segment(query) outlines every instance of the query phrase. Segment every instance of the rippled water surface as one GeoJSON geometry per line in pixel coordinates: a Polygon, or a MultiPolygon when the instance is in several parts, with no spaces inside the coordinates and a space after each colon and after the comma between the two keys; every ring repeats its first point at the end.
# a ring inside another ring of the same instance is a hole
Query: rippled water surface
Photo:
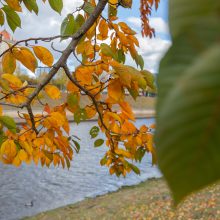
{"type": "MultiPolygon", "coordinates": [[[[55,168],[51,167],[50,169],[33,166],[28,166],[24,165],[18,169],[10,166],[4,166],[0,163],[0,171],[1,175],[0,182],[0,219],[6,220],[19,219],[22,217],[32,215],[47,210],[79,201],[86,197],[91,197],[109,192],[114,191],[124,185],[133,185],[152,177],[159,177],[160,174],[156,167],[151,167],[151,158],[149,155],[145,157],[139,166],[142,172],[140,176],[134,174],[130,174],[125,178],[119,178],[109,175],[107,168],[99,166],[99,162],[105,152],[106,148],[102,147],[94,149],[93,142],[89,138],[88,132],[92,126],[96,125],[96,122],[85,122],[77,126],[73,124],[72,129],[82,140],[80,153],[74,157],[70,170],[64,170],[60,168],[55,168]],[[33,200],[33,207],[29,206],[33,200]]],[[[153,122],[153,119],[142,120],[142,119],[137,121],[137,124],[149,124],[153,122]]]]}

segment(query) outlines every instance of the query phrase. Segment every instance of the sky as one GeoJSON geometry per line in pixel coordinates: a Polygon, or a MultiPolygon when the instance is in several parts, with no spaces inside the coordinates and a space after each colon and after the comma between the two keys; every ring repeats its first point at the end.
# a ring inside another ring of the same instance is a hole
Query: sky
{"type": "MultiPolygon", "coordinates": [[[[154,9],[152,10],[152,14],[150,18],[150,23],[156,32],[156,37],[151,39],[147,38],[142,38],[141,34],[141,24],[139,16],[139,0],[133,0],[133,5],[132,9],[119,8],[119,12],[118,16],[120,20],[125,22],[129,24],[131,28],[135,30],[138,33],[137,36],[141,46],[138,50],[143,57],[145,62],[145,69],[157,74],[158,70],[159,62],[171,44],[168,25],[168,0],[162,0],[157,11],[154,9]]],[[[17,29],[14,34],[14,38],[17,40],[25,39],[31,37],[46,37],[55,35],[59,34],[60,30],[60,26],[63,20],[67,14],[75,10],[75,8],[81,5],[83,1],[81,0],[64,0],[64,7],[61,16],[55,12],[49,7],[48,3],[44,4],[39,0],[39,12],[38,16],[25,10],[23,12],[21,15],[22,25],[22,29],[17,29]]],[[[64,49],[68,42],[64,40],[61,44],[58,40],[54,46],[60,49],[64,49]]],[[[77,64],[73,57],[69,61],[69,65],[76,66],[77,64]]],[[[129,57],[126,64],[134,66],[134,61],[129,57]]],[[[55,59],[58,59],[59,54],[55,54],[55,59]]]]}

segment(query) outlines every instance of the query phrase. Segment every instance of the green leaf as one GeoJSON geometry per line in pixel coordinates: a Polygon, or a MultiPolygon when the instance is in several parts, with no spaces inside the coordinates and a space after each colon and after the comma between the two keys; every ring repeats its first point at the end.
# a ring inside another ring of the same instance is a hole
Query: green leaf
{"type": "Polygon", "coordinates": [[[155,79],[154,75],[150,72],[146,70],[142,70],[144,71],[140,71],[147,83],[147,86],[151,88],[152,90],[156,90],[155,83],[154,85],[155,79]]]}
{"type": "Polygon", "coordinates": [[[85,2],[83,6],[83,10],[87,13],[90,14],[94,11],[95,7],[90,3],[89,2],[85,2]]]}
{"type": "Polygon", "coordinates": [[[108,17],[110,18],[116,16],[117,16],[117,7],[115,7],[109,4],[108,7],[108,17]]]}
{"type": "Polygon", "coordinates": [[[170,0],[170,25],[173,42],[172,46],[161,62],[158,80],[158,89],[157,118],[156,116],[157,127],[155,140],[159,166],[171,189],[176,203],[178,203],[187,195],[220,179],[220,174],[219,170],[220,164],[220,140],[219,136],[220,128],[219,102],[220,98],[220,41],[220,32],[219,17],[220,2],[213,0],[208,2],[204,0],[170,0]]]}
{"type": "Polygon", "coordinates": [[[51,8],[60,14],[61,14],[61,12],[63,8],[63,1],[61,0],[49,0],[49,5],[50,3],[51,8]]]}
{"type": "Polygon", "coordinates": [[[13,118],[12,118],[8,116],[0,116],[0,122],[12,132],[12,133],[16,133],[16,124],[13,118]]]}
{"type": "Polygon", "coordinates": [[[91,138],[96,138],[98,135],[100,130],[99,127],[95,126],[91,128],[90,133],[91,138]]]}
{"type": "Polygon", "coordinates": [[[80,149],[80,145],[77,141],[72,139],[73,144],[74,142],[76,153],[79,153],[80,149]]]}
{"type": "Polygon", "coordinates": [[[103,145],[104,141],[103,139],[97,139],[94,143],[94,147],[101,147],[99,146],[103,145]]]}
{"type": "MultiPolygon", "coordinates": [[[[68,14],[64,20],[63,21],[61,25],[61,35],[66,36],[70,36],[74,34],[77,30],[77,22],[76,24],[75,19],[73,15],[72,14],[68,14]]],[[[66,38],[61,38],[64,39],[66,38]]]]}
{"type": "Polygon", "coordinates": [[[69,169],[71,165],[70,162],[70,161],[66,155],[65,158],[65,159],[68,170],[69,169]]]}
{"type": "Polygon", "coordinates": [[[139,147],[137,151],[135,153],[135,160],[141,162],[141,161],[144,156],[146,151],[143,147],[139,147]]]}
{"type": "Polygon", "coordinates": [[[81,27],[85,22],[85,21],[84,17],[80,14],[77,15],[75,20],[79,27],[81,27]]]}
{"type": "Polygon", "coordinates": [[[69,95],[68,93],[67,99],[67,103],[70,108],[72,108],[76,107],[79,103],[79,99],[78,95],[74,93],[70,93],[69,95]]]}
{"type": "Polygon", "coordinates": [[[30,12],[34,11],[36,15],[37,14],[38,14],[39,9],[38,8],[38,4],[37,6],[36,0],[23,0],[24,3],[26,7],[30,12]]]}
{"type": "Polygon", "coordinates": [[[104,43],[103,42],[100,46],[101,50],[102,53],[106,56],[112,57],[113,59],[117,60],[117,56],[116,55],[111,48],[111,47],[104,43]]]}
{"type": "Polygon", "coordinates": [[[5,12],[6,16],[6,19],[9,26],[13,32],[15,31],[17,27],[21,27],[21,22],[20,18],[16,12],[6,5],[1,9],[5,12]]]}
{"type": "Polygon", "coordinates": [[[100,165],[103,166],[106,164],[108,160],[106,156],[104,156],[100,161],[100,165]]]}
{"type": "Polygon", "coordinates": [[[135,57],[135,61],[138,67],[139,65],[142,71],[144,67],[144,61],[142,56],[137,54],[135,57]]]}
{"type": "Polygon", "coordinates": [[[119,51],[118,49],[117,61],[124,64],[126,59],[125,55],[122,49],[120,49],[119,51]]]}
{"type": "Polygon", "coordinates": [[[87,118],[86,112],[85,109],[78,109],[74,114],[74,121],[78,124],[79,124],[81,120],[86,120],[87,118]]]}
{"type": "Polygon", "coordinates": [[[132,97],[135,101],[136,99],[139,95],[139,92],[138,91],[133,89],[127,88],[129,92],[129,93],[132,97]]]}
{"type": "Polygon", "coordinates": [[[134,172],[138,175],[140,175],[140,171],[138,167],[130,163],[128,163],[128,165],[133,171],[134,172]]]}
{"type": "Polygon", "coordinates": [[[2,26],[4,24],[5,20],[3,11],[0,9],[0,25],[2,26]]]}

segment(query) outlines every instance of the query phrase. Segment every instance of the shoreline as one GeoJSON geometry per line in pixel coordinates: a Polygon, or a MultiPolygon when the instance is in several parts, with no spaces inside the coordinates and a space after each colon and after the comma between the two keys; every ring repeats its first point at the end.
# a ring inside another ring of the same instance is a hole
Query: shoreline
{"type": "MultiPolygon", "coordinates": [[[[136,119],[153,118],[155,117],[155,110],[142,110],[134,109],[133,111],[136,119]]],[[[21,124],[24,120],[18,117],[17,111],[13,110],[5,110],[3,114],[11,117],[15,119],[16,124],[21,124]]],[[[67,112],[67,117],[69,122],[74,122],[73,114],[69,112],[67,112]]],[[[94,118],[85,120],[81,122],[90,121],[97,121],[98,119],[97,114],[94,118]]],[[[36,114],[41,114],[42,112],[43,111],[33,110],[33,113],[36,114]]]]}
{"type": "Polygon", "coordinates": [[[174,219],[178,219],[182,220],[189,219],[220,219],[220,183],[217,183],[188,198],[175,209],[172,207],[172,199],[168,188],[163,178],[151,178],[137,185],[131,186],[122,186],[119,190],[112,192],[93,198],[86,198],[79,202],[58,208],[37,214],[38,215],[22,218],[25,220],[47,220],[54,219],[52,220],[65,219],[77,220],[84,219],[98,220],[105,219],[109,220],[132,219],[174,219]]]}

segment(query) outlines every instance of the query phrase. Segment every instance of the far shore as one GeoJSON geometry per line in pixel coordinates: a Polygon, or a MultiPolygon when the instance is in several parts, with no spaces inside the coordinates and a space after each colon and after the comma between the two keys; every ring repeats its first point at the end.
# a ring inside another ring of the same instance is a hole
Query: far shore
{"type": "Polygon", "coordinates": [[[164,180],[162,179],[150,179],[135,186],[123,187],[115,192],[93,198],[87,198],[80,202],[41,213],[35,216],[24,218],[26,220],[71,220],[83,220],[87,219],[94,220],[111,220],[132,219],[139,220],[143,219],[150,220],[158,219],[165,220],[187,220],[185,219],[215,220],[220,219],[220,183],[217,183],[191,196],[184,201],[176,208],[174,208],[170,192],[164,180]]]}
{"type": "MultiPolygon", "coordinates": [[[[137,118],[150,118],[155,117],[155,108],[156,98],[154,97],[150,97],[140,96],[134,101],[130,96],[126,96],[125,99],[130,105],[133,110],[136,119],[137,118]]],[[[18,124],[24,122],[22,121],[25,121],[18,117],[17,111],[20,111],[20,113],[26,113],[28,112],[24,110],[26,109],[17,109],[12,107],[6,106],[4,106],[4,114],[13,117],[18,124]]],[[[62,98],[59,100],[53,100],[46,97],[41,101],[44,103],[48,103],[49,106],[53,107],[60,104],[64,102],[66,98],[66,94],[62,94],[62,98]]],[[[42,112],[42,105],[36,102],[33,106],[33,110],[34,114],[41,114],[42,112]]],[[[89,99],[84,96],[80,99],[80,105],[85,106],[90,103],[89,99]]],[[[67,112],[67,117],[70,122],[74,122],[73,114],[71,112],[67,112]]],[[[97,120],[97,114],[93,119],[89,119],[93,121],[97,120]]],[[[107,94],[103,94],[103,98],[105,98],[107,94]]]]}
{"type": "MultiPolygon", "coordinates": [[[[136,119],[147,118],[151,118],[155,117],[155,110],[149,110],[151,109],[145,110],[138,110],[137,109],[133,110],[136,119]]],[[[20,118],[19,117],[17,111],[13,110],[5,110],[4,113],[4,115],[7,115],[13,118],[17,124],[24,122],[24,120],[20,118]]],[[[69,121],[70,122],[74,122],[73,114],[70,112],[67,113],[67,117],[69,121]]],[[[33,113],[36,114],[40,114],[43,112],[38,110],[33,110],[33,113]]],[[[96,116],[94,118],[87,120],[90,121],[95,121],[99,118],[96,116]]]]}

